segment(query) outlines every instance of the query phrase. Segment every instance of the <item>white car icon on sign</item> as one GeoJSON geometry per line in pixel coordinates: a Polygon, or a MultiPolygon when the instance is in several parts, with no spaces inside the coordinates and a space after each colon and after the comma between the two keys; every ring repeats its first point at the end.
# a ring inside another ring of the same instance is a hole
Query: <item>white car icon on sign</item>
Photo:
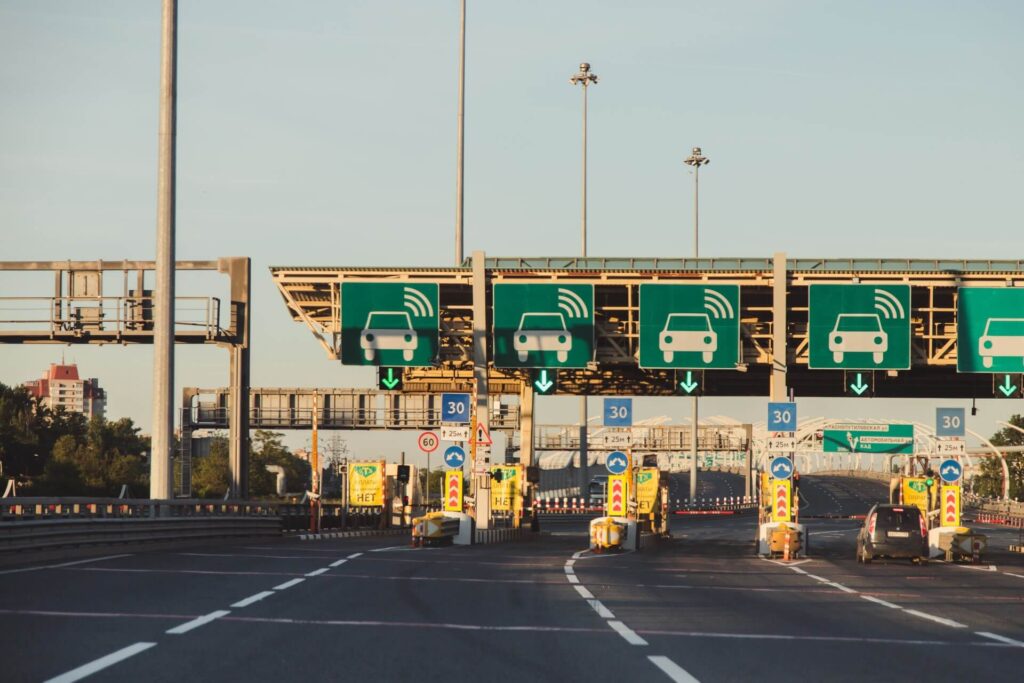
{"type": "Polygon", "coordinates": [[[829,349],[833,354],[834,363],[842,363],[845,353],[858,352],[872,353],[872,359],[875,364],[881,363],[888,346],[888,334],[882,329],[880,317],[876,314],[839,314],[833,329],[829,335],[829,349]]]}
{"type": "Polygon", "coordinates": [[[558,362],[566,362],[572,346],[572,334],[567,330],[564,317],[561,313],[526,313],[522,315],[520,324],[513,337],[513,347],[516,352],[520,362],[525,362],[530,351],[555,351],[558,362]]]}
{"type": "Polygon", "coordinates": [[[360,345],[367,361],[373,361],[377,350],[402,350],[403,361],[411,361],[418,344],[417,332],[413,329],[409,314],[403,311],[374,311],[369,314],[365,326],[360,335],[360,345]]]}
{"type": "Polygon", "coordinates": [[[983,334],[979,339],[979,351],[984,367],[992,368],[994,358],[1003,357],[1020,358],[1024,361],[1024,319],[1002,318],[991,318],[987,320],[983,334]]]}
{"type": "Polygon", "coordinates": [[[702,354],[702,362],[710,363],[717,348],[717,333],[712,329],[710,319],[707,314],[694,313],[673,313],[668,316],[664,327],[659,336],[659,350],[663,352],[664,362],[671,363],[676,352],[698,352],[702,354]]]}

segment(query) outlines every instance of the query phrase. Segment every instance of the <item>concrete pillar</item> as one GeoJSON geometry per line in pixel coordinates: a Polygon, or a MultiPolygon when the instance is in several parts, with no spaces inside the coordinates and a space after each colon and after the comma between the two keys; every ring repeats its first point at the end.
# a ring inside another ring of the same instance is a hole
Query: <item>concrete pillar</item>
{"type": "Polygon", "coordinates": [[[248,479],[249,459],[248,443],[250,408],[250,314],[251,288],[251,260],[246,257],[221,259],[218,263],[218,270],[229,274],[231,292],[230,329],[234,331],[235,341],[229,348],[230,359],[229,376],[229,462],[232,498],[244,499],[249,497],[248,479]]]}
{"type": "Polygon", "coordinates": [[[787,299],[786,295],[788,282],[786,257],[784,252],[776,252],[773,258],[773,353],[771,375],[770,396],[772,401],[787,401],[787,368],[788,360],[787,337],[787,299]]]}

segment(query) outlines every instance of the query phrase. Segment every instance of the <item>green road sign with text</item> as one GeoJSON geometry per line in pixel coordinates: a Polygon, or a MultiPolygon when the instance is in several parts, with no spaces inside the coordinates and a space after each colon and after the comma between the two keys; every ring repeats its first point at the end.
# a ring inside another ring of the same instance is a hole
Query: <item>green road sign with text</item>
{"type": "Polygon", "coordinates": [[[368,282],[342,282],[341,292],[342,363],[352,365],[403,366],[428,366],[438,357],[438,285],[434,283],[368,282]]]}
{"type": "Polygon", "coordinates": [[[493,357],[495,367],[566,368],[582,368],[594,359],[594,294],[592,285],[495,283],[493,287],[493,357]]]}
{"type": "Polygon", "coordinates": [[[639,289],[639,364],[641,368],[735,368],[740,359],[740,293],[738,285],[672,284],[640,284],[639,289]]]}
{"type": "Polygon", "coordinates": [[[809,368],[814,369],[839,369],[866,370],[881,369],[906,370],[910,368],[910,320],[911,306],[909,285],[894,285],[854,284],[850,285],[810,284],[809,289],[809,368]]]}
{"type": "Polygon", "coordinates": [[[905,424],[874,424],[855,423],[851,424],[833,424],[823,430],[823,452],[877,453],[894,454],[914,454],[914,426],[905,424]]]}
{"type": "Polygon", "coordinates": [[[958,288],[957,323],[957,371],[963,373],[1018,373],[1024,370],[1024,290],[1015,288],[978,288],[958,288]]]}

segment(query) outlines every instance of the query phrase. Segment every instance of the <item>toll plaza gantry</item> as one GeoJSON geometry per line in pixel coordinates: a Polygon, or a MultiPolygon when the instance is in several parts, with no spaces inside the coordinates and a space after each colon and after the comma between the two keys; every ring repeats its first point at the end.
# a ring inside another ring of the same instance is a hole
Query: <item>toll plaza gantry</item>
{"type": "Polygon", "coordinates": [[[1024,349],[1024,262],[1018,260],[788,259],[782,252],[767,258],[489,258],[477,251],[460,267],[271,267],[271,272],[293,319],[308,325],[329,356],[347,364],[376,365],[402,381],[393,385],[404,393],[473,392],[478,415],[486,415],[489,394],[519,394],[522,463],[532,461],[534,394],[669,396],[673,395],[764,396],[783,401],[789,396],[910,397],[1000,397],[999,382],[1006,373],[1006,386],[1022,387],[1024,349]]]}

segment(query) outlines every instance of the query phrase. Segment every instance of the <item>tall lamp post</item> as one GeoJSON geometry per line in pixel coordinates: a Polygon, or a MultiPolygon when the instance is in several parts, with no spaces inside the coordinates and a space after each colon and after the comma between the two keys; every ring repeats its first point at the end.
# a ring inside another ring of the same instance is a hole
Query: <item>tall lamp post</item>
{"type": "MultiPolygon", "coordinates": [[[[570,78],[570,82],[574,85],[582,85],[583,101],[582,140],[582,186],[581,209],[581,253],[582,257],[587,257],[587,114],[588,92],[589,86],[598,82],[598,76],[590,72],[590,63],[582,62],[579,67],[579,71],[570,78]]],[[[581,494],[585,499],[585,504],[589,506],[588,482],[589,478],[588,451],[587,397],[583,395],[580,402],[580,416],[579,439],[581,494]]]]}
{"type": "MultiPolygon", "coordinates": [[[[693,254],[695,259],[699,257],[699,173],[700,167],[709,163],[709,159],[703,155],[700,147],[694,147],[690,156],[685,159],[683,163],[694,168],[693,237],[693,254]]],[[[695,502],[697,489],[698,447],[698,396],[693,396],[692,401],[692,417],[691,462],[690,484],[689,497],[691,505],[695,502]]]]}
{"type": "Polygon", "coordinates": [[[464,174],[464,152],[465,72],[465,47],[466,25],[466,0],[461,0],[460,29],[460,52],[458,98],[458,116],[457,171],[456,190],[457,194],[456,209],[455,244],[455,266],[461,266],[463,259],[463,244],[464,174]]]}

